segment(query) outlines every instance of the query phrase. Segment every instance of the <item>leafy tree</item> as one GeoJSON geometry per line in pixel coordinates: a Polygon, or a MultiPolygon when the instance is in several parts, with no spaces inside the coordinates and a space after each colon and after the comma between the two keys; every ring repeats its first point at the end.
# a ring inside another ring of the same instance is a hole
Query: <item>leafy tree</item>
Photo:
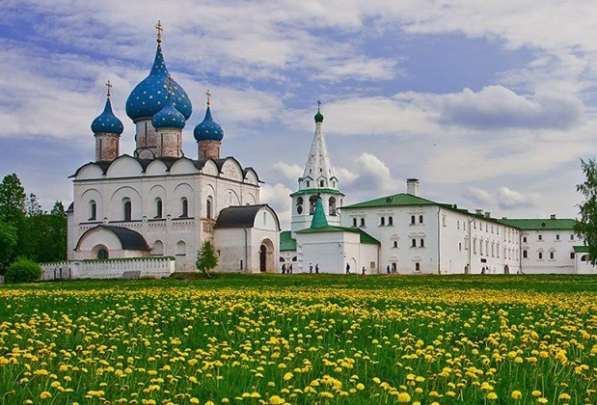
{"type": "Polygon", "coordinates": [[[24,258],[20,258],[11,264],[6,272],[5,278],[7,282],[11,283],[26,282],[31,282],[39,280],[42,274],[42,270],[40,266],[35,262],[31,260],[24,258]]]}
{"type": "Polygon", "coordinates": [[[10,224],[13,224],[22,218],[25,212],[25,203],[26,195],[23,186],[15,173],[5,176],[0,184],[0,219],[10,224]]]}
{"type": "Polygon", "coordinates": [[[202,246],[198,253],[198,257],[196,263],[196,267],[208,277],[211,277],[211,270],[216,267],[218,262],[218,258],[210,241],[205,241],[202,246]]]}
{"type": "Polygon", "coordinates": [[[56,201],[53,206],[52,210],[51,211],[51,215],[60,216],[65,217],[66,215],[65,211],[64,206],[61,201],[56,201]]]}
{"type": "Polygon", "coordinates": [[[588,248],[591,261],[594,266],[597,262],[597,161],[590,159],[586,161],[581,160],[581,166],[586,178],[584,183],[577,185],[577,190],[583,195],[585,200],[580,206],[580,213],[581,217],[575,228],[576,233],[583,237],[588,248]]]}
{"type": "Polygon", "coordinates": [[[17,235],[17,231],[15,227],[0,220],[0,274],[4,274],[9,264],[15,257],[18,240],[17,235]]]}

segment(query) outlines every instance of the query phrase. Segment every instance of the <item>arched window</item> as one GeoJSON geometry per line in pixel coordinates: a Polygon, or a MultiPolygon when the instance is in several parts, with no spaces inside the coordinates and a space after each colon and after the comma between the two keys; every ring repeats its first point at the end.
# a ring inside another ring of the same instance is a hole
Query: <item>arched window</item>
{"type": "Polygon", "coordinates": [[[186,197],[183,197],[181,200],[181,217],[186,218],[189,216],[188,213],[188,201],[186,197]]]}
{"type": "Polygon", "coordinates": [[[335,216],[336,214],[336,201],[335,197],[331,197],[330,196],[328,206],[329,204],[329,215],[331,215],[335,216]]]}
{"type": "Polygon", "coordinates": [[[123,198],[123,217],[124,221],[131,221],[132,217],[132,206],[131,202],[129,198],[125,198],[124,200],[123,198]]]}
{"type": "Polygon", "coordinates": [[[388,226],[393,226],[393,218],[394,217],[390,216],[388,218],[388,226]]]}
{"type": "Polygon", "coordinates": [[[98,250],[97,255],[97,259],[100,260],[107,260],[109,257],[109,253],[107,249],[103,247],[102,247],[98,250]]]}
{"type": "Polygon", "coordinates": [[[156,214],[155,218],[162,218],[163,214],[162,202],[161,198],[156,198],[155,202],[156,210],[156,214]]]}
{"type": "Polygon", "coordinates": [[[306,186],[307,188],[310,187],[310,181],[306,181],[306,186]]]}
{"type": "Polygon", "coordinates": [[[154,256],[163,256],[164,252],[164,245],[162,241],[158,240],[156,241],[155,241],[151,250],[151,254],[154,256]]]}
{"type": "Polygon", "coordinates": [[[178,241],[176,247],[176,255],[179,256],[186,256],[186,243],[183,241],[178,241]]]}
{"type": "Polygon", "coordinates": [[[396,241],[393,241],[393,248],[398,248],[398,241],[394,240],[396,241]]]}
{"type": "Polygon", "coordinates": [[[385,226],[385,217],[381,217],[380,220],[380,226],[385,226]]]}
{"type": "Polygon", "coordinates": [[[91,200],[89,204],[90,211],[90,215],[89,220],[96,220],[97,218],[97,206],[95,201],[93,200],[91,200]]]}
{"type": "Polygon", "coordinates": [[[297,214],[301,215],[303,212],[303,205],[304,201],[302,197],[298,197],[297,200],[296,204],[296,208],[297,214]]]}
{"type": "Polygon", "coordinates": [[[208,196],[206,203],[206,218],[210,219],[212,218],[213,206],[213,198],[212,196],[208,196]]]}
{"type": "Polygon", "coordinates": [[[553,260],[555,259],[555,253],[554,251],[550,251],[549,254],[550,259],[553,260]]]}
{"type": "Polygon", "coordinates": [[[310,204],[309,212],[312,216],[315,212],[316,204],[318,197],[314,195],[312,196],[311,196],[309,200],[310,204]]]}
{"type": "Polygon", "coordinates": [[[324,187],[325,184],[323,180],[321,180],[320,183],[320,187],[324,187]]]}

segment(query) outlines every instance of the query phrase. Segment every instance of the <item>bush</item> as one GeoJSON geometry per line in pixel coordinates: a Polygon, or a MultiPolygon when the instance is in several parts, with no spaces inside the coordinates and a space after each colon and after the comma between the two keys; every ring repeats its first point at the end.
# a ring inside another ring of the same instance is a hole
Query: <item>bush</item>
{"type": "Polygon", "coordinates": [[[8,267],[5,276],[6,283],[32,282],[40,279],[42,272],[41,266],[35,262],[31,260],[23,258],[19,258],[8,267]]]}

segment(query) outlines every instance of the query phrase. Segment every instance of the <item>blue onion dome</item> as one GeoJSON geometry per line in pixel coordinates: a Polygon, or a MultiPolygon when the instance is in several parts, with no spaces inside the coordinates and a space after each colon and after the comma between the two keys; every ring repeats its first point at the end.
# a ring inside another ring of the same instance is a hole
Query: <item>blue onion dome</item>
{"type": "MultiPolygon", "coordinates": [[[[168,96],[167,82],[169,75],[162,52],[160,43],[158,43],[154,62],[150,74],[133,89],[126,102],[126,114],[134,121],[144,118],[152,117],[162,109],[166,103],[168,96]]],[[[171,87],[173,106],[187,119],[191,116],[192,110],[192,105],[188,96],[184,90],[179,84],[172,80],[171,87]]]]}
{"type": "Polygon", "coordinates": [[[91,129],[93,133],[112,133],[120,135],[124,129],[122,122],[113,114],[111,103],[109,95],[106,101],[104,110],[99,116],[94,119],[91,125],[91,129]]]}
{"type": "Polygon", "coordinates": [[[178,110],[177,110],[169,99],[164,107],[152,117],[152,124],[156,129],[167,128],[174,128],[183,129],[186,123],[185,116],[178,110]]]}
{"type": "Polygon", "coordinates": [[[210,109],[210,106],[208,105],[203,121],[196,126],[194,130],[194,137],[197,142],[207,140],[220,141],[224,138],[224,133],[222,127],[218,123],[213,120],[210,109]]]}

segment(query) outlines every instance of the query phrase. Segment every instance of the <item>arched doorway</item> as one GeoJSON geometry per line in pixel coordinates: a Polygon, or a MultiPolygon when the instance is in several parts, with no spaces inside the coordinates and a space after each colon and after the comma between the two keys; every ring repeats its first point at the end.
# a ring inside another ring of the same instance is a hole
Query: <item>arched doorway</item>
{"type": "Polygon", "coordinates": [[[510,274],[509,266],[507,265],[505,265],[504,268],[504,274],[506,275],[510,274]]]}
{"type": "Polygon", "coordinates": [[[274,246],[270,239],[264,239],[261,244],[259,250],[259,268],[260,272],[275,272],[274,250],[274,246]]]}
{"type": "Polygon", "coordinates": [[[93,254],[97,260],[105,260],[109,259],[109,251],[107,247],[103,245],[97,245],[97,246],[93,248],[92,253],[93,251],[93,254]]]}

